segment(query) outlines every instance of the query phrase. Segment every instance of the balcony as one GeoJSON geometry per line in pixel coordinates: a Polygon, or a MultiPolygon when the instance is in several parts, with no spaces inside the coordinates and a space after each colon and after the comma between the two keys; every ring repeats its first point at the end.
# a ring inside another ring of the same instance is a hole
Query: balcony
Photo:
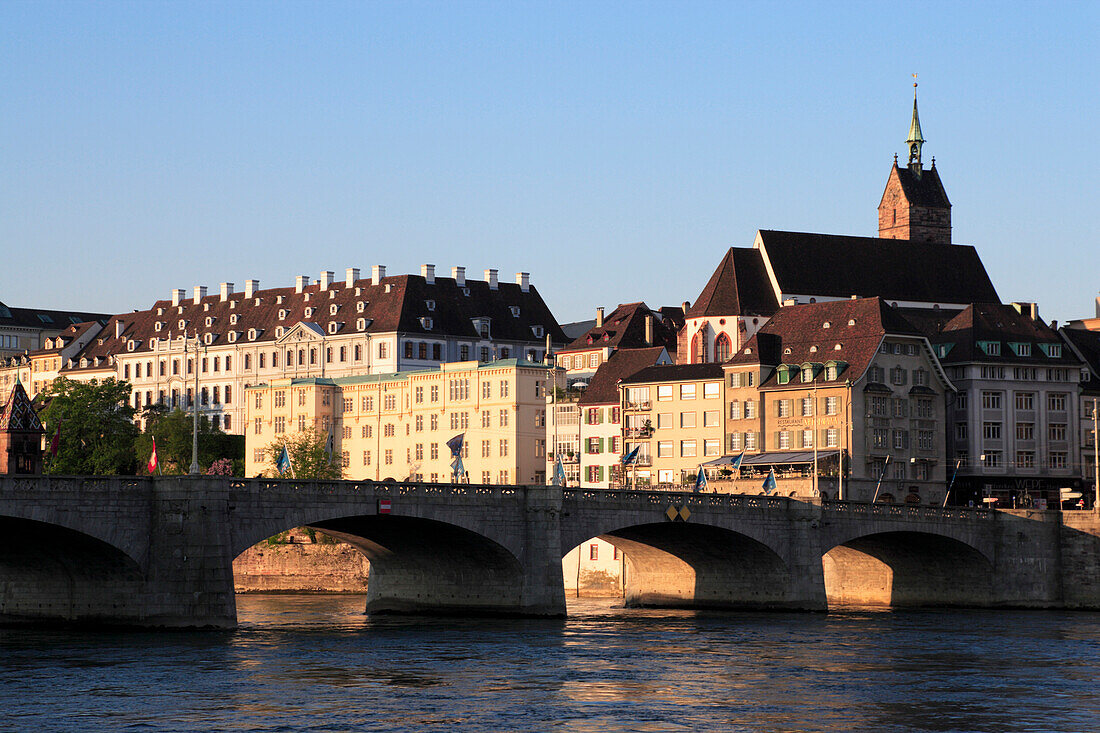
{"type": "Polygon", "coordinates": [[[633,402],[629,401],[625,403],[624,408],[627,410],[649,410],[651,406],[651,400],[645,400],[643,401],[633,402]]]}

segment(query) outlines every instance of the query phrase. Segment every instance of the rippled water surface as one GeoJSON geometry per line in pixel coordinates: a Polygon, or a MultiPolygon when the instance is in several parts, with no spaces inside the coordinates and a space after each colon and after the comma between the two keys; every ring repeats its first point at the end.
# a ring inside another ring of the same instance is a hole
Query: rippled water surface
{"type": "Polygon", "coordinates": [[[0,730],[264,731],[396,730],[561,731],[1100,731],[1100,614],[1045,612],[928,612],[800,614],[725,614],[611,609],[609,601],[583,600],[572,603],[568,620],[367,619],[362,596],[242,596],[238,600],[241,629],[233,633],[137,633],[0,630],[0,730]]]}

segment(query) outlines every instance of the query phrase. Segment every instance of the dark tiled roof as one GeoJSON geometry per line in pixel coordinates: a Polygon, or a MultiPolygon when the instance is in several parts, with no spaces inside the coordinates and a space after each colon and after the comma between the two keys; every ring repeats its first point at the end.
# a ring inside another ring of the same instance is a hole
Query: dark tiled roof
{"type": "Polygon", "coordinates": [[[639,349],[621,349],[614,352],[608,360],[599,366],[578,402],[583,405],[618,403],[618,382],[646,368],[654,365],[665,349],[659,346],[639,349]]]}
{"type": "Polygon", "coordinates": [[[322,291],[316,282],[298,293],[293,286],[256,291],[250,299],[238,291],[222,301],[219,293],[204,296],[197,305],[190,296],[174,307],[169,299],[155,302],[151,309],[112,316],[102,332],[74,359],[87,358],[91,370],[94,357],[108,358],[127,351],[128,341],[135,340],[134,352],[147,352],[153,339],[180,336],[179,321],[184,321],[187,332],[212,333],[214,345],[227,344],[230,331],[238,332],[238,343],[248,343],[246,333],[255,328],[258,335],[253,343],[274,342],[276,328],[281,326],[288,330],[300,322],[311,324],[327,334],[334,322],[338,336],[355,332],[358,318],[366,319],[365,334],[394,332],[440,337],[477,338],[473,318],[489,318],[491,339],[543,344],[547,332],[554,343],[563,344],[567,339],[533,284],[525,293],[517,283],[500,282],[496,291],[485,281],[466,280],[464,289],[452,278],[437,278],[431,286],[419,275],[386,276],[376,285],[369,279],[357,280],[350,289],[340,280],[322,291]],[[531,327],[543,326],[543,337],[537,337],[531,327]],[[116,323],[122,323],[122,333],[116,338],[116,323]],[[427,328],[422,318],[431,318],[431,329],[427,328]],[[210,327],[205,326],[207,318],[214,319],[210,327]],[[285,311],[285,318],[279,319],[279,310],[285,311]],[[230,323],[234,314],[238,323],[230,323]]]}
{"type": "MultiPolygon", "coordinates": [[[[839,372],[837,381],[856,380],[863,374],[873,359],[885,334],[919,336],[923,335],[894,309],[878,297],[782,307],[727,363],[733,364],[798,365],[806,363],[826,364],[831,361],[845,362],[847,368],[839,372]]],[[[773,373],[762,386],[775,386],[777,377],[773,373]]],[[[817,379],[824,382],[825,373],[821,372],[817,379]]]]}
{"type": "Polygon", "coordinates": [[[620,384],[631,384],[682,381],[704,379],[721,379],[723,375],[722,365],[718,363],[704,363],[700,364],[677,364],[648,367],[621,381],[620,384]]]}
{"type": "Polygon", "coordinates": [[[4,326],[20,328],[31,328],[39,330],[62,330],[73,324],[91,321],[104,321],[110,317],[108,314],[62,310],[53,310],[30,308],[9,307],[0,302],[0,326],[4,326]]]}
{"type": "Polygon", "coordinates": [[[923,170],[919,178],[907,167],[899,167],[895,164],[904,194],[911,206],[939,208],[950,208],[950,203],[935,166],[927,170],[923,170]]]}
{"type": "Polygon", "coordinates": [[[999,298],[975,249],[971,246],[893,239],[762,230],[760,234],[766,256],[784,294],[832,297],[881,297],[887,300],[938,303],[1000,302],[999,298]]]}
{"type": "Polygon", "coordinates": [[[620,305],[605,318],[602,326],[593,326],[560,350],[566,352],[584,350],[600,347],[621,348],[644,348],[654,345],[664,346],[671,354],[676,352],[677,333],[683,325],[682,309],[662,308],[660,312],[654,312],[643,302],[620,305]],[[654,316],[654,344],[647,344],[645,340],[645,318],[650,315],[654,316]]]}
{"type": "Polygon", "coordinates": [[[1078,328],[1062,327],[1060,332],[1073,346],[1085,361],[1089,369],[1090,379],[1083,385],[1090,393],[1100,391],[1100,331],[1094,331],[1078,328]]]}
{"type": "Polygon", "coordinates": [[[1063,349],[1060,357],[1050,358],[1039,348],[1039,344],[1062,344],[1059,335],[1040,319],[1033,319],[1018,312],[1013,306],[996,303],[978,303],[970,305],[948,322],[940,333],[930,338],[934,344],[952,344],[951,348],[940,360],[945,363],[955,363],[975,361],[1048,364],[1063,366],[1079,363],[1068,349],[1063,349]],[[989,356],[978,343],[983,341],[1001,342],[1000,356],[989,356]],[[1030,356],[1018,356],[1009,343],[1029,344],[1030,356]]]}
{"type": "Polygon", "coordinates": [[[686,314],[687,318],[710,316],[736,316],[740,315],[769,316],[777,310],[779,306],[772,288],[759,250],[748,248],[730,248],[721,261],[697,299],[686,314]]]}

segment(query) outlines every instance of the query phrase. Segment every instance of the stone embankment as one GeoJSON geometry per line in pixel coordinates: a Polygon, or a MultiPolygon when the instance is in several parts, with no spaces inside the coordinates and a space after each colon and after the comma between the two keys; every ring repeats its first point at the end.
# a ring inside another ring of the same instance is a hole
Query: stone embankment
{"type": "Polygon", "coordinates": [[[369,563],[366,557],[352,546],[343,543],[331,544],[300,542],[289,544],[270,544],[263,542],[248,549],[233,561],[234,587],[237,593],[260,592],[268,593],[275,592],[346,592],[363,593],[367,590],[369,563]]]}

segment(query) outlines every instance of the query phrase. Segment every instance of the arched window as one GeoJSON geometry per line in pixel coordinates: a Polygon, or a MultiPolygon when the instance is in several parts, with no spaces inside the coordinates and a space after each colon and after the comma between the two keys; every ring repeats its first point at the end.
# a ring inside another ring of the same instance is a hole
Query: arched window
{"type": "Polygon", "coordinates": [[[691,353],[691,363],[705,363],[707,360],[707,340],[703,331],[701,330],[695,334],[692,340],[691,353]]]}
{"type": "Polygon", "coordinates": [[[732,351],[730,339],[725,333],[720,333],[715,340],[714,354],[716,362],[724,362],[728,360],[732,351]]]}

